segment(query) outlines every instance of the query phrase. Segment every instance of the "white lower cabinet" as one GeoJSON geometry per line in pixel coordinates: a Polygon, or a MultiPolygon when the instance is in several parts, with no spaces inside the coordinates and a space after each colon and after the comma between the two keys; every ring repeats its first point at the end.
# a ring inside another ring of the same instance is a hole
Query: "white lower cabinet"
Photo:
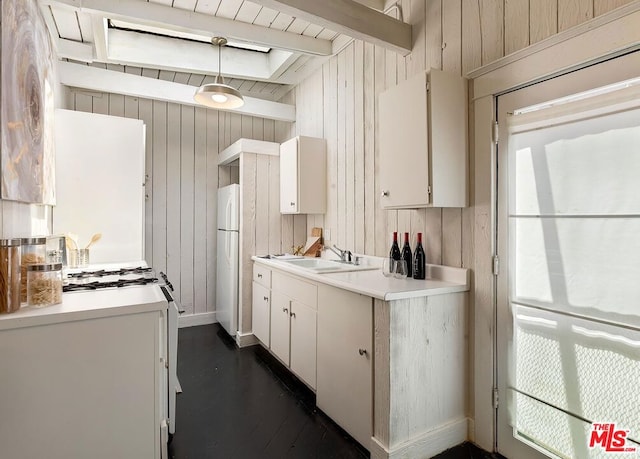
{"type": "Polygon", "coordinates": [[[317,286],[294,277],[273,270],[272,275],[271,308],[271,325],[270,350],[295,373],[301,379],[312,388],[316,388],[316,322],[317,286]]]}
{"type": "Polygon", "coordinates": [[[271,293],[268,288],[254,281],[252,291],[252,332],[267,348],[270,344],[270,297],[271,293]]]}
{"type": "Polygon", "coordinates": [[[373,354],[372,323],[373,319],[372,298],[340,289],[320,284],[318,288],[317,358],[317,406],[368,449],[372,435],[372,368],[373,354]]]}
{"type": "Polygon", "coordinates": [[[287,365],[289,365],[290,347],[290,306],[291,301],[289,297],[277,291],[272,291],[271,326],[271,337],[270,350],[287,365]]]}
{"type": "Polygon", "coordinates": [[[316,349],[317,315],[316,310],[296,301],[292,301],[291,306],[291,311],[290,334],[291,338],[290,361],[290,366],[293,371],[313,388],[316,388],[316,349]]]}
{"type": "Polygon", "coordinates": [[[321,409],[365,447],[369,450],[372,433],[373,304],[372,298],[320,283],[316,284],[273,269],[271,273],[271,291],[254,280],[253,315],[253,331],[255,336],[296,375],[317,393],[317,405],[321,409]],[[263,339],[261,335],[269,336],[263,339]]]}

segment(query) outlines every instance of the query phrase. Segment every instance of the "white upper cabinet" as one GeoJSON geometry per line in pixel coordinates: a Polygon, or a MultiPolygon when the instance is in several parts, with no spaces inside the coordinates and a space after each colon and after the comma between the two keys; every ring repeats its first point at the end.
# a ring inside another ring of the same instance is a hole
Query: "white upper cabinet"
{"type": "Polygon", "coordinates": [[[437,207],[464,207],[468,206],[467,167],[467,81],[459,75],[431,69],[399,84],[379,95],[380,182],[381,206],[386,209],[437,207]]]}
{"type": "Polygon", "coordinates": [[[280,211],[284,214],[324,214],[326,210],[326,155],[324,139],[301,136],[297,136],[281,144],[280,149],[280,211]]]}

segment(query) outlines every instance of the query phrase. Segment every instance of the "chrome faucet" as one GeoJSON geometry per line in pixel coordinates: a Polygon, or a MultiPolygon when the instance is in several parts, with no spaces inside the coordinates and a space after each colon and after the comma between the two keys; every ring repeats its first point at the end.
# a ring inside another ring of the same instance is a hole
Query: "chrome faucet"
{"type": "Polygon", "coordinates": [[[329,247],[325,246],[325,248],[327,248],[337,255],[343,263],[347,261],[347,255],[351,256],[351,252],[347,250],[343,250],[339,248],[334,244],[333,247],[329,247]]]}

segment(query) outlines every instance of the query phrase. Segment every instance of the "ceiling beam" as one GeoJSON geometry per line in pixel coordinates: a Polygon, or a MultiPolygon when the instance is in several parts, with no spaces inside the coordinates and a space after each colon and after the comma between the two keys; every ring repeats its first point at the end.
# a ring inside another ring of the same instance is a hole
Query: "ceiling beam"
{"type": "Polygon", "coordinates": [[[301,35],[200,13],[190,11],[155,3],[136,0],[40,0],[42,4],[60,4],[75,8],[82,12],[93,14],[100,14],[107,18],[122,20],[166,28],[174,30],[208,36],[219,35],[227,38],[305,54],[322,56],[331,55],[332,51],[331,41],[301,35]]]}
{"type": "Polygon", "coordinates": [[[379,45],[404,55],[410,54],[412,47],[412,30],[411,25],[393,18],[362,4],[352,0],[251,0],[256,3],[308,21],[346,35],[379,45]]]}
{"type": "MultiPolygon", "coordinates": [[[[62,61],[58,65],[60,83],[66,86],[102,92],[119,94],[198,107],[203,107],[194,101],[193,96],[197,87],[188,85],[131,74],[62,61]]],[[[295,122],[295,106],[251,97],[244,97],[245,103],[241,108],[225,110],[226,111],[246,115],[289,122],[295,122]]]]}

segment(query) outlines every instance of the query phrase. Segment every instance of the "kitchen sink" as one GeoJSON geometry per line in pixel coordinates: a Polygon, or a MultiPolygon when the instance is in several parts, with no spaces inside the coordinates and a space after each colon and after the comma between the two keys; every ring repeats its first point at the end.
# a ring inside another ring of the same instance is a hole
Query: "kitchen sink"
{"type": "Polygon", "coordinates": [[[299,268],[308,270],[319,273],[329,273],[354,271],[371,270],[379,269],[379,266],[367,265],[355,265],[350,263],[342,262],[338,260],[331,260],[316,258],[305,258],[303,259],[297,259],[283,260],[283,261],[299,268]]]}

